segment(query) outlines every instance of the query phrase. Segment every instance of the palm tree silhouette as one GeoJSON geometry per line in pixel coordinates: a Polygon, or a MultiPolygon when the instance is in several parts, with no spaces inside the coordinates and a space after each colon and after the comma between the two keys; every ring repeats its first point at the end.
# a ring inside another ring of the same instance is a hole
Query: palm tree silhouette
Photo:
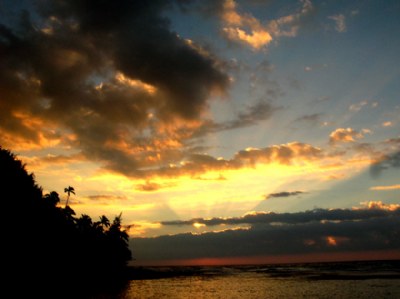
{"type": "Polygon", "coordinates": [[[104,229],[104,227],[108,228],[110,226],[110,222],[108,218],[104,215],[103,214],[100,218],[100,223],[104,229]]]}
{"type": "Polygon", "coordinates": [[[89,231],[92,226],[92,221],[91,217],[85,214],[82,214],[80,218],[76,221],[78,228],[83,231],[89,231]]]}
{"type": "Polygon", "coordinates": [[[75,195],[75,191],[73,187],[69,186],[66,188],[64,188],[64,192],[67,193],[68,197],[67,196],[66,206],[68,206],[68,204],[69,198],[71,193],[75,195]]]}
{"type": "Polygon", "coordinates": [[[44,198],[47,202],[54,206],[56,206],[60,201],[58,193],[54,191],[50,192],[50,193],[45,195],[44,198]]]}

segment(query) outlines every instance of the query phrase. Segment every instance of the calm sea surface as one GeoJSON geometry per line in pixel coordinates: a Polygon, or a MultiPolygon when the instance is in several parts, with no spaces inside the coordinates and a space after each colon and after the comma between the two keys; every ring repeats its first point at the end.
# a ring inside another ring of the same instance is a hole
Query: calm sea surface
{"type": "Polygon", "coordinates": [[[120,299],[137,298],[280,298],[368,298],[372,299],[383,298],[400,298],[400,261],[383,262],[329,263],[318,264],[254,266],[226,267],[182,267],[142,268],[142,277],[129,282],[125,289],[116,294],[101,295],[92,298],[116,298],[120,299]]]}

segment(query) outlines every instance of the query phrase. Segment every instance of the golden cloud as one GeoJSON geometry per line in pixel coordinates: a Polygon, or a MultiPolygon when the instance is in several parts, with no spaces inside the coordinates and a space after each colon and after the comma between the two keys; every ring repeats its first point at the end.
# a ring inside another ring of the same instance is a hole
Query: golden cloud
{"type": "Polygon", "coordinates": [[[251,47],[255,50],[259,50],[271,43],[274,38],[282,36],[291,37],[296,36],[301,23],[301,19],[309,14],[314,9],[310,0],[301,1],[302,6],[299,12],[284,16],[270,21],[263,25],[259,20],[249,13],[239,13],[237,5],[234,0],[226,0],[223,4],[222,20],[225,26],[223,32],[227,38],[227,39],[245,44],[251,47]]]}

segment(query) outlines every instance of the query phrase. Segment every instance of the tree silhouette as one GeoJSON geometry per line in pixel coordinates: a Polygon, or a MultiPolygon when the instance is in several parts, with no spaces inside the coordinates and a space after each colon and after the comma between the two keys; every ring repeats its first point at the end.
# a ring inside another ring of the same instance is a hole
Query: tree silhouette
{"type": "Polygon", "coordinates": [[[68,203],[70,196],[71,193],[75,195],[75,191],[74,187],[69,186],[66,188],[64,188],[64,192],[67,193],[67,197],[66,206],[68,206],[68,203]]]}
{"type": "Polygon", "coordinates": [[[80,218],[76,220],[76,225],[77,223],[78,229],[79,229],[83,231],[88,231],[92,226],[92,220],[89,215],[83,214],[82,214],[80,218]]]}
{"type": "Polygon", "coordinates": [[[108,218],[104,215],[103,214],[100,218],[100,223],[102,226],[104,230],[104,227],[108,228],[110,226],[110,222],[108,218]]]}
{"type": "MultiPolygon", "coordinates": [[[[3,233],[2,246],[3,253],[2,272],[6,278],[11,281],[10,285],[15,284],[13,291],[21,289],[21,278],[24,282],[24,288],[28,292],[27,296],[31,297],[35,294],[42,298],[49,298],[44,296],[45,292],[52,298],[62,296],[69,298],[76,297],[76,291],[97,289],[126,278],[126,266],[131,257],[128,242],[129,237],[126,230],[122,229],[121,214],[116,216],[111,225],[107,217],[103,215],[98,222],[93,222],[90,216],[83,214],[78,218],[68,204],[63,208],[58,205],[60,201],[58,193],[53,191],[43,196],[42,189],[35,182],[34,175],[27,172],[24,165],[11,152],[0,147],[0,186],[5,229],[3,233]],[[66,288],[61,282],[70,281],[66,288]]],[[[63,189],[70,197],[70,193],[75,194],[73,186],[63,189]]]]}
{"type": "Polygon", "coordinates": [[[44,198],[50,205],[55,206],[60,202],[60,199],[58,193],[54,191],[53,191],[48,194],[46,194],[44,198]]]}

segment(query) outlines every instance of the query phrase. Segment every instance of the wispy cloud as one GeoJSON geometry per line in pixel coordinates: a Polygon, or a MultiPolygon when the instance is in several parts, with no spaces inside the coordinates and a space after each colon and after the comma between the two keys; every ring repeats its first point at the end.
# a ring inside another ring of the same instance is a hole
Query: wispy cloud
{"type": "Polygon", "coordinates": [[[349,107],[349,111],[356,112],[360,111],[362,108],[368,104],[368,101],[364,101],[366,100],[353,104],[352,103],[349,107]]]}
{"type": "Polygon", "coordinates": [[[314,113],[312,114],[307,114],[297,118],[292,122],[297,123],[305,123],[311,125],[320,125],[324,123],[321,120],[323,113],[314,113]]]}
{"type": "Polygon", "coordinates": [[[99,194],[101,195],[91,195],[86,197],[89,199],[95,201],[114,201],[127,200],[127,197],[123,195],[119,196],[115,195],[103,195],[99,194]]]}
{"type": "Polygon", "coordinates": [[[305,193],[304,191],[284,191],[282,192],[267,194],[266,199],[283,197],[287,197],[299,195],[305,193]]]}
{"type": "Polygon", "coordinates": [[[341,32],[341,33],[346,31],[346,17],[342,14],[337,14],[339,15],[334,15],[327,17],[330,19],[334,21],[335,23],[335,27],[336,31],[341,32]]]}
{"type": "Polygon", "coordinates": [[[374,186],[370,188],[370,190],[379,191],[396,190],[400,189],[400,184],[396,184],[398,185],[381,186],[374,186]]]}
{"type": "Polygon", "coordinates": [[[259,101],[252,105],[248,105],[245,109],[237,114],[235,119],[230,120],[223,122],[217,123],[211,120],[205,121],[204,120],[203,124],[193,131],[191,137],[200,137],[209,134],[229,130],[237,129],[255,125],[270,118],[277,110],[281,109],[280,107],[276,107],[267,101],[259,101]]]}
{"type": "Polygon", "coordinates": [[[174,186],[174,184],[172,183],[165,183],[161,184],[159,183],[148,181],[147,181],[143,184],[139,184],[136,186],[136,190],[146,192],[151,192],[156,191],[163,188],[166,188],[174,186]]]}

